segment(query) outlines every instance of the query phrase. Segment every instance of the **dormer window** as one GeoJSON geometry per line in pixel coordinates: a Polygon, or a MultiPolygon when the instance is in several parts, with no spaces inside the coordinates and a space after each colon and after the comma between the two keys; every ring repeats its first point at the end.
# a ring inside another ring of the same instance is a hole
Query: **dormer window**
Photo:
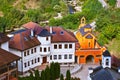
{"type": "Polygon", "coordinates": [[[65,32],[61,31],[60,34],[63,35],[64,33],[65,32]]]}
{"type": "Polygon", "coordinates": [[[57,33],[53,31],[52,34],[56,35],[55,34],[57,33]]]}

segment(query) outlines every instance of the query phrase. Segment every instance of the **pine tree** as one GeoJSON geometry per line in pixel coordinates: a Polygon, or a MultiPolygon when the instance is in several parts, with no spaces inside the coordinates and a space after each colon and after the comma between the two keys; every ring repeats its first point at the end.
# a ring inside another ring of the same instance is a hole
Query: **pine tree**
{"type": "Polygon", "coordinates": [[[47,66],[45,70],[45,75],[46,77],[47,75],[46,80],[50,80],[50,70],[48,66],[47,66]]]}
{"type": "Polygon", "coordinates": [[[55,80],[55,73],[54,66],[54,62],[52,62],[50,66],[50,80],[55,80]]]}
{"type": "Polygon", "coordinates": [[[64,77],[62,73],[60,76],[60,80],[64,80],[64,77]]]}
{"type": "Polygon", "coordinates": [[[71,75],[69,70],[67,70],[66,76],[66,80],[71,80],[71,75]]]}
{"type": "Polygon", "coordinates": [[[39,80],[40,78],[39,71],[37,70],[34,71],[35,75],[35,80],[39,80]]]}
{"type": "Polygon", "coordinates": [[[60,66],[58,62],[54,64],[55,70],[56,71],[55,74],[56,74],[55,77],[56,79],[60,77],[60,66]]]}

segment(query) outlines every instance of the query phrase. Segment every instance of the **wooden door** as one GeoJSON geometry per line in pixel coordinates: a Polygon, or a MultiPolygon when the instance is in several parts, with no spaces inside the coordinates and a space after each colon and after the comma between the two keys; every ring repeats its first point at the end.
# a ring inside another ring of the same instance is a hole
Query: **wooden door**
{"type": "Polygon", "coordinates": [[[43,57],[43,63],[47,63],[47,57],[43,57]]]}

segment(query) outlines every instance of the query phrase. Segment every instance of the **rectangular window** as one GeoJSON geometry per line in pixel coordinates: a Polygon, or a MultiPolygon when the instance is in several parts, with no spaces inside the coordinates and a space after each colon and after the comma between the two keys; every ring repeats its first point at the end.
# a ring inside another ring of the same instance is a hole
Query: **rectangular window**
{"type": "Polygon", "coordinates": [[[42,52],[42,47],[40,47],[40,52],[42,52]]]}
{"type": "Polygon", "coordinates": [[[36,48],[34,48],[34,52],[36,53],[36,48]]]}
{"type": "Polygon", "coordinates": [[[40,58],[38,58],[38,62],[40,62],[40,58]]]}
{"type": "Polygon", "coordinates": [[[47,42],[49,40],[47,36],[46,39],[47,42]]]}
{"type": "Polygon", "coordinates": [[[57,55],[54,55],[54,59],[56,60],[57,59],[57,55]]]}
{"type": "Polygon", "coordinates": [[[69,54],[69,59],[72,59],[72,54],[69,54]]]}
{"type": "Polygon", "coordinates": [[[47,51],[45,47],[44,50],[45,53],[47,51]]]}
{"type": "Polygon", "coordinates": [[[27,67],[27,63],[24,63],[24,67],[26,68],[27,67]]]}
{"type": "Polygon", "coordinates": [[[57,56],[60,58],[58,59],[61,59],[61,55],[57,56]]]}
{"type": "Polygon", "coordinates": [[[34,61],[32,59],[32,64],[34,64],[34,61]]]}
{"type": "Polygon", "coordinates": [[[52,60],[52,54],[50,57],[50,60],[52,60]]]}
{"type": "Polygon", "coordinates": [[[30,62],[28,60],[28,66],[30,66],[30,62]]]}
{"type": "Polygon", "coordinates": [[[65,54],[64,57],[64,59],[67,59],[67,54],[65,54]]]}
{"type": "Polygon", "coordinates": [[[69,48],[72,48],[72,44],[69,44],[69,48]]]}
{"type": "Polygon", "coordinates": [[[50,51],[50,47],[48,47],[48,51],[50,51]]]}
{"type": "Polygon", "coordinates": [[[33,49],[31,49],[31,54],[33,54],[33,49]]]}
{"type": "Polygon", "coordinates": [[[57,45],[54,45],[54,49],[57,49],[57,45]]]}
{"type": "Polygon", "coordinates": [[[62,44],[59,44],[59,49],[62,49],[62,44]]]}
{"type": "Polygon", "coordinates": [[[68,45],[66,43],[64,47],[66,50],[68,47],[68,45]]]}
{"type": "Polygon", "coordinates": [[[25,50],[24,55],[25,57],[27,55],[25,50]]]}
{"type": "Polygon", "coordinates": [[[27,55],[29,55],[29,50],[27,50],[27,55]]]}
{"type": "Polygon", "coordinates": [[[37,60],[35,58],[35,63],[37,63],[37,60]]]}

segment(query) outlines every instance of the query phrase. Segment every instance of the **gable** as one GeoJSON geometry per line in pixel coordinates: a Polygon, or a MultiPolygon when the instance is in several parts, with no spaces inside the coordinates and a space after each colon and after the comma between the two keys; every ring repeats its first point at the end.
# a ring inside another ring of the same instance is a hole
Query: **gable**
{"type": "Polygon", "coordinates": [[[87,39],[92,39],[96,37],[91,33],[90,32],[84,35],[86,36],[83,36],[87,39]]]}

